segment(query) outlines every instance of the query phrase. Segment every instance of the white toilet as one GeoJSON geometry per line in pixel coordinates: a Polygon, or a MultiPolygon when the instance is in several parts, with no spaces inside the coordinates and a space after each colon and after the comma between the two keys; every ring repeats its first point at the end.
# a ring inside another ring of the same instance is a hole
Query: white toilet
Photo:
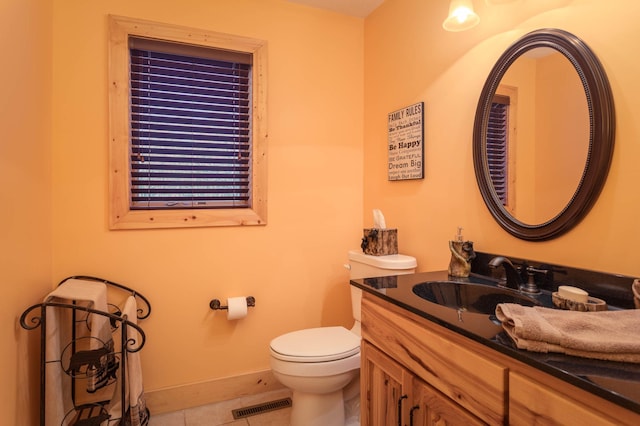
{"type": "MultiPolygon", "coordinates": [[[[341,426],[345,424],[345,413],[344,402],[359,394],[360,341],[361,299],[363,291],[351,285],[352,310],[355,322],[351,330],[339,326],[307,329],[291,332],[275,338],[270,342],[271,367],[275,377],[284,385],[293,391],[292,401],[291,426],[341,426]]],[[[381,276],[399,275],[413,273],[417,264],[415,257],[400,255],[375,256],[367,255],[358,250],[350,250],[349,255],[349,264],[345,265],[350,271],[350,278],[354,279],[381,276]]]]}

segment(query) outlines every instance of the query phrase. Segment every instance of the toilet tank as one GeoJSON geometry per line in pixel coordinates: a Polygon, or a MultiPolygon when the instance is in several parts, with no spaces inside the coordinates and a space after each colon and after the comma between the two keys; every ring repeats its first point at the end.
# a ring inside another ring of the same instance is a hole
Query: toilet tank
{"type": "MultiPolygon", "coordinates": [[[[350,271],[350,279],[354,279],[385,276],[410,274],[415,272],[418,263],[414,257],[400,254],[379,256],[368,255],[359,250],[350,250],[348,253],[349,262],[346,266],[350,271]]],[[[355,322],[352,331],[360,336],[361,307],[362,290],[354,286],[351,286],[351,295],[352,311],[355,322]]]]}

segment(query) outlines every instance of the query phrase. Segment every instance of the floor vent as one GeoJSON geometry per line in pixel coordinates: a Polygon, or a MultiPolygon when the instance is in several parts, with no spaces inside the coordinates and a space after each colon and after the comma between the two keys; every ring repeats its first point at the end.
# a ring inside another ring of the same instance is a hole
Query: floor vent
{"type": "Polygon", "coordinates": [[[284,398],[255,405],[232,410],[233,417],[235,420],[257,415],[265,413],[270,411],[274,411],[279,409],[288,408],[292,406],[292,402],[291,398],[284,398]]]}

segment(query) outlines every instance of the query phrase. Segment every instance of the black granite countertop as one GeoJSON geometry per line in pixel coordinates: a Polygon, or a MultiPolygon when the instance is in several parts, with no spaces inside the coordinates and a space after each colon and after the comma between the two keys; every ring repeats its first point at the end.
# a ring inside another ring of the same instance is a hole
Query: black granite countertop
{"type": "MultiPolygon", "coordinates": [[[[396,276],[351,280],[351,284],[411,312],[502,353],[605,399],[640,414],[640,364],[596,360],[553,353],[538,353],[517,349],[503,330],[500,323],[494,315],[475,312],[473,308],[465,310],[448,307],[418,297],[412,290],[416,284],[433,281],[455,281],[467,283],[482,283],[480,285],[495,285],[495,282],[474,274],[468,278],[449,278],[447,271],[439,271],[396,276]]],[[[536,298],[541,305],[550,306],[551,298],[550,292],[545,291],[536,298]]]]}

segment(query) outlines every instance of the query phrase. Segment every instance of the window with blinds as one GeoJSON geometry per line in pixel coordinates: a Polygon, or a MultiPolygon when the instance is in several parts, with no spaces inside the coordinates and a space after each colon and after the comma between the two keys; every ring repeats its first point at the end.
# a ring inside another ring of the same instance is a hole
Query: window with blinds
{"type": "Polygon", "coordinates": [[[509,110],[510,98],[506,96],[496,95],[493,100],[489,114],[486,145],[488,166],[491,180],[497,195],[504,206],[509,205],[509,179],[508,160],[509,110]]]}
{"type": "Polygon", "coordinates": [[[130,209],[251,208],[252,127],[251,82],[252,54],[133,37],[129,39],[130,63],[130,209]]]}
{"type": "Polygon", "coordinates": [[[263,226],[267,224],[267,134],[267,41],[214,31],[111,15],[109,20],[109,230],[236,226],[263,226]]]}

